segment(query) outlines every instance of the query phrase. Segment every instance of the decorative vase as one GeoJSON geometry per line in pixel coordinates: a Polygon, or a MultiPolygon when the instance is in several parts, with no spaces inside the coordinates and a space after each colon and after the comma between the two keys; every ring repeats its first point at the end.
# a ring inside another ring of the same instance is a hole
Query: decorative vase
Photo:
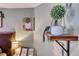
{"type": "Polygon", "coordinates": [[[62,26],[51,26],[51,34],[56,36],[60,35],[63,35],[64,31],[62,26]]]}

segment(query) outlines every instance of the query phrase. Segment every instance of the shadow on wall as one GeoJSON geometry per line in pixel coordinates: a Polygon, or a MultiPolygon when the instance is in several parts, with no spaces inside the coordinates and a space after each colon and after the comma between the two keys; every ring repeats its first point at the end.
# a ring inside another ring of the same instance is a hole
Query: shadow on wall
{"type": "Polygon", "coordinates": [[[24,37],[20,42],[20,45],[26,47],[33,47],[33,33],[31,33],[28,37],[24,37]]]}
{"type": "Polygon", "coordinates": [[[75,15],[75,13],[74,8],[69,8],[67,11],[67,16],[66,17],[67,19],[66,20],[70,22],[74,20],[73,19],[75,15]]]}

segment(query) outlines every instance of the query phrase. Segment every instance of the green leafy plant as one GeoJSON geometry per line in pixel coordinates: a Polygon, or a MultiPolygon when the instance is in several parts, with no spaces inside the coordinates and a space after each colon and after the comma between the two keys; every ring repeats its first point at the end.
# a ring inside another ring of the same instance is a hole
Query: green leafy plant
{"type": "Polygon", "coordinates": [[[57,4],[59,5],[54,6],[51,10],[51,16],[55,21],[55,25],[57,25],[59,19],[62,19],[64,16],[66,11],[65,10],[64,6],[57,4]]]}

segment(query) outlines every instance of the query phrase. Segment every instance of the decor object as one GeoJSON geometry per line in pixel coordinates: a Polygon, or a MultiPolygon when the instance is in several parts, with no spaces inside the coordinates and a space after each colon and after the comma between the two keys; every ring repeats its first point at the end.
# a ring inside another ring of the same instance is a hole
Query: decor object
{"type": "Polygon", "coordinates": [[[20,57],[21,56],[33,56],[34,50],[34,48],[28,47],[21,47],[20,57]]]}
{"type": "Polygon", "coordinates": [[[49,33],[50,26],[48,26],[44,29],[43,36],[43,42],[45,42],[45,34],[48,30],[49,33]]]}
{"type": "Polygon", "coordinates": [[[4,15],[2,11],[0,11],[0,27],[3,27],[3,21],[4,15]]]}
{"type": "Polygon", "coordinates": [[[59,26],[54,26],[52,27],[51,28],[51,34],[54,35],[62,35],[64,30],[63,31],[63,27],[59,26]]]}
{"type": "Polygon", "coordinates": [[[19,42],[17,41],[13,41],[12,44],[12,49],[11,47],[12,51],[12,55],[15,55],[16,50],[19,46],[19,42]]]}
{"type": "Polygon", "coordinates": [[[27,48],[23,47],[24,48],[21,48],[20,56],[27,56],[27,48]]]}
{"type": "Polygon", "coordinates": [[[59,5],[54,6],[51,11],[51,17],[53,18],[52,23],[54,19],[54,26],[51,26],[51,34],[54,35],[62,35],[64,30],[63,31],[64,28],[58,24],[60,23],[58,22],[61,22],[63,17],[64,17],[65,13],[65,9],[64,6],[57,4],[59,5]]]}
{"type": "Polygon", "coordinates": [[[12,42],[12,49],[17,49],[19,46],[19,42],[15,41],[16,42],[12,42]]]}
{"type": "Polygon", "coordinates": [[[23,29],[27,31],[33,31],[35,28],[35,18],[33,17],[24,17],[23,20],[23,29]]]}

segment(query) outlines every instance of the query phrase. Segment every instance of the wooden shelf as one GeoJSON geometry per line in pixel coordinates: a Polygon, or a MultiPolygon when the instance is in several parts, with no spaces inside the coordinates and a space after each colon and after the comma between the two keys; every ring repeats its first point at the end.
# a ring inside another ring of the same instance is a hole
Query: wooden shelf
{"type": "Polygon", "coordinates": [[[51,35],[51,33],[50,32],[46,32],[46,34],[49,40],[59,40],[72,41],[78,41],[78,36],[74,35],[67,35],[55,36],[51,35]]]}
{"type": "Polygon", "coordinates": [[[71,34],[65,35],[55,36],[50,33],[51,32],[46,32],[46,34],[49,40],[55,40],[59,45],[67,54],[68,57],[70,54],[70,41],[78,41],[78,36],[74,35],[69,35],[71,34]],[[60,43],[61,42],[57,42],[60,40],[65,41],[67,41],[67,49],[64,48],[60,43]]]}

